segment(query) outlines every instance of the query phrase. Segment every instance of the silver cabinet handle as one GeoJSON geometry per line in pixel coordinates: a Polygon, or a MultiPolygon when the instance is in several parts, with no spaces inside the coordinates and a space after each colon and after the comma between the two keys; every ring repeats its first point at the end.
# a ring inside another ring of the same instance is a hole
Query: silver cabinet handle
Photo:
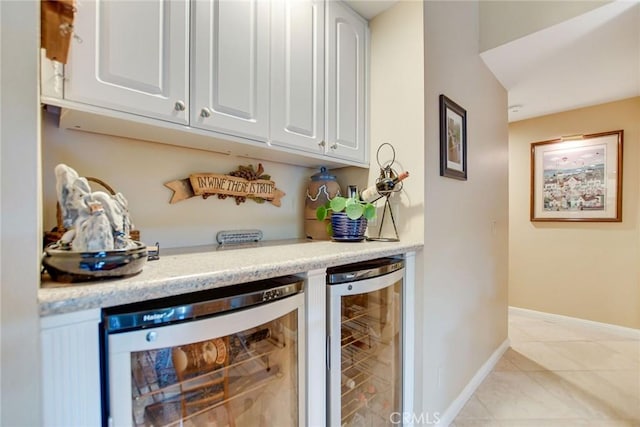
{"type": "Polygon", "coordinates": [[[317,144],[321,147],[325,147],[326,143],[324,140],[321,141],[317,144]]]}
{"type": "Polygon", "coordinates": [[[200,116],[203,118],[207,118],[211,116],[211,111],[207,108],[203,108],[201,111],[200,116]]]}
{"type": "Polygon", "coordinates": [[[184,111],[186,108],[186,106],[184,102],[182,101],[176,101],[174,105],[174,109],[177,111],[184,111]]]}
{"type": "Polygon", "coordinates": [[[329,334],[326,338],[325,350],[326,356],[326,366],[329,371],[331,368],[331,362],[330,358],[331,354],[331,346],[330,348],[331,341],[330,336],[329,334]]]}
{"type": "Polygon", "coordinates": [[[335,150],[336,149],[338,148],[338,144],[337,143],[333,143],[330,147],[330,148],[335,150]]]}

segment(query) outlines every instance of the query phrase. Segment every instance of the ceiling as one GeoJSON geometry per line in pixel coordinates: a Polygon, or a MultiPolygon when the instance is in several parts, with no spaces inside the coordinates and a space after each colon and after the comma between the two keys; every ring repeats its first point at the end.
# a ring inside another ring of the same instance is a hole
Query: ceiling
{"type": "MultiPolygon", "coordinates": [[[[640,95],[640,4],[638,0],[619,0],[610,3],[568,20],[484,52],[480,54],[489,68],[508,91],[509,112],[508,117],[510,122],[628,98],[640,95]]],[[[370,19],[394,5],[398,0],[347,0],[348,4],[365,18],[370,19]]]]}
{"type": "Polygon", "coordinates": [[[399,1],[400,0],[345,0],[346,3],[354,10],[363,17],[369,20],[386,10],[399,1]]]}
{"type": "Polygon", "coordinates": [[[628,98],[640,95],[640,2],[627,0],[612,2],[571,19],[482,53],[482,58],[508,92],[510,122],[628,98]]]}

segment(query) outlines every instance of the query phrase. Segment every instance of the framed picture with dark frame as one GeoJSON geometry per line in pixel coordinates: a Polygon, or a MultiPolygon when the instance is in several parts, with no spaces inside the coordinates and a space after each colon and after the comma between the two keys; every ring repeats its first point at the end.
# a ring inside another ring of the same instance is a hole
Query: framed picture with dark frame
{"type": "Polygon", "coordinates": [[[531,184],[530,221],[574,221],[597,222],[622,222],[622,174],[623,130],[570,137],[531,143],[531,184]]]}
{"type": "Polygon", "coordinates": [[[440,122],[440,176],[448,177],[461,180],[467,180],[467,139],[466,110],[444,95],[441,94],[439,98],[440,122]]]}

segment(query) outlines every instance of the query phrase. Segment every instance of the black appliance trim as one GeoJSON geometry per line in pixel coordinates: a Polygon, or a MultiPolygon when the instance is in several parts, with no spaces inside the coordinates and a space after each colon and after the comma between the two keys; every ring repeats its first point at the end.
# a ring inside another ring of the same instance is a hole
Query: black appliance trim
{"type": "Polygon", "coordinates": [[[387,257],[372,260],[329,268],[327,271],[327,284],[332,285],[362,280],[385,275],[404,268],[405,262],[402,257],[387,257]]]}
{"type": "Polygon", "coordinates": [[[219,314],[242,309],[281,299],[303,292],[304,282],[300,276],[283,276],[276,278],[234,285],[181,295],[103,309],[102,322],[105,331],[109,334],[124,332],[133,330],[160,326],[214,316],[219,314]]]}

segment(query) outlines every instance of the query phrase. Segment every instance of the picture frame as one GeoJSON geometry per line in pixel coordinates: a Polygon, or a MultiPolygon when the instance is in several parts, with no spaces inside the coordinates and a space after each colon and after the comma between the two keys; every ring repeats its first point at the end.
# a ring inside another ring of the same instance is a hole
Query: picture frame
{"type": "Polygon", "coordinates": [[[532,222],[543,221],[622,222],[622,191],[623,129],[574,137],[567,137],[545,141],[531,143],[531,178],[530,218],[532,222]]]}
{"type": "Polygon", "coordinates": [[[467,180],[467,114],[465,109],[441,93],[439,98],[440,124],[440,176],[452,178],[460,180],[467,180]]]}

